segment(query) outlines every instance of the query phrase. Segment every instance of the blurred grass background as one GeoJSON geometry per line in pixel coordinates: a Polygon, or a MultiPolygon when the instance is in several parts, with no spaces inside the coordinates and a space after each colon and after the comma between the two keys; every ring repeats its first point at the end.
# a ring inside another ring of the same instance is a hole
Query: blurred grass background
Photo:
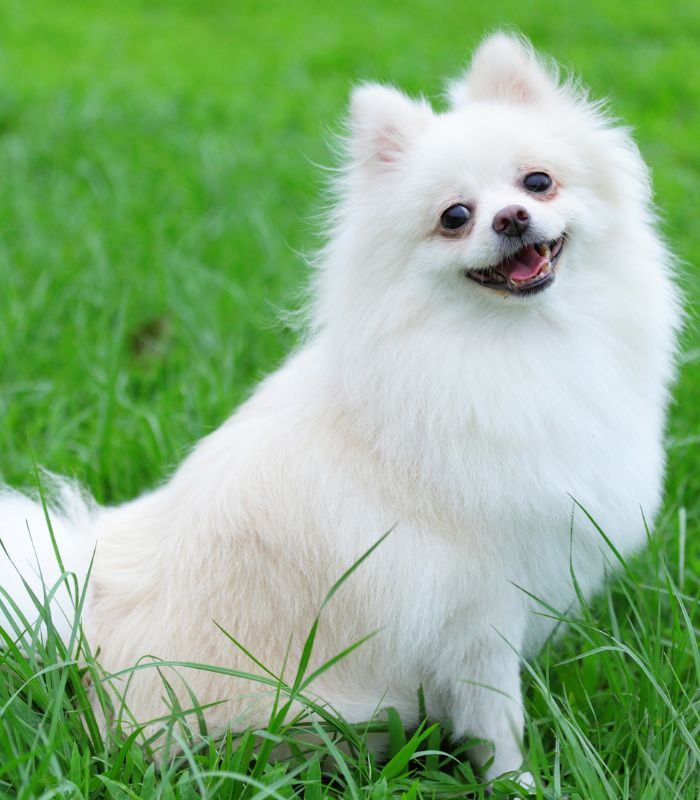
{"type": "MultiPolygon", "coordinates": [[[[0,472],[13,481],[25,480],[31,468],[31,445],[38,461],[54,471],[81,476],[101,500],[121,500],[160,478],[190,443],[219,423],[261,375],[278,363],[295,338],[279,321],[278,308],[297,307],[307,271],[300,253],[312,251],[318,240],[323,174],[316,164],[333,164],[329,143],[342,118],[350,85],[364,79],[385,80],[439,101],[444,79],[459,71],[484,32],[505,25],[522,30],[540,47],[580,73],[596,95],[610,97],[621,118],[634,125],[641,148],[652,167],[666,231],[680,257],[692,263],[698,247],[700,210],[700,85],[700,6],[696,3],[639,2],[631,6],[600,0],[585,5],[505,0],[497,5],[429,2],[378,3],[190,2],[46,2],[7,0],[0,7],[0,413],[0,472]]],[[[699,431],[697,352],[685,367],[672,434],[683,440],[699,431]]],[[[697,441],[671,454],[676,471],[670,488],[678,500],[699,494],[697,441]]],[[[699,296],[699,271],[691,266],[683,277],[691,302],[699,296]]]]}
{"type": "MultiPolygon", "coordinates": [[[[685,562],[679,577],[697,627],[700,561],[700,345],[695,308],[700,297],[700,3],[596,0],[583,4],[502,0],[497,4],[409,0],[399,3],[354,2],[260,3],[181,0],[138,2],[4,0],[0,6],[0,474],[13,484],[32,483],[32,458],[53,471],[78,476],[101,501],[121,501],[162,479],[192,443],[219,424],[264,374],[276,367],[298,335],[281,321],[280,309],[297,308],[308,276],[303,256],[319,242],[324,165],[334,164],[330,143],[342,120],[350,85],[365,79],[387,81],[440,102],[443,81],[461,70],[482,34],[500,26],[513,27],[528,35],[536,45],[582,75],[595,97],[609,97],[618,116],[635,128],[639,145],[653,171],[662,227],[678,257],[689,313],[669,433],[668,501],[658,527],[669,563],[685,562]]],[[[588,662],[588,690],[608,685],[588,662]]],[[[625,725],[609,700],[608,731],[625,725]]],[[[601,732],[600,751],[617,746],[601,732]]]]}

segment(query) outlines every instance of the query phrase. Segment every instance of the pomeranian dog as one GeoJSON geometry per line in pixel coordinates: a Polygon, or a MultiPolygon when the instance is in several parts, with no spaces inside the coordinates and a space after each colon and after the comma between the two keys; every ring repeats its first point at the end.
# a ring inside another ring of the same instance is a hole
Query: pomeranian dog
{"type": "MultiPolygon", "coordinates": [[[[321,617],[309,672],[375,630],[377,634],[316,678],[307,689],[350,722],[367,720],[389,705],[409,724],[418,722],[417,689],[422,685],[429,716],[449,723],[455,735],[490,741],[474,753],[487,778],[521,769],[524,719],[519,675],[522,659],[536,654],[556,626],[539,602],[568,614],[577,604],[577,587],[587,598],[600,587],[611,560],[607,538],[624,557],[640,548],[661,500],[665,458],[662,444],[680,310],[670,255],[656,230],[649,174],[628,132],[519,38],[499,33],[482,42],[465,74],[449,86],[449,109],[441,113],[387,85],[363,84],[352,92],[345,168],[338,182],[327,242],[318,258],[308,338],[222,427],[199,443],[165,485],[119,507],[98,508],[67,487],[53,523],[65,565],[83,580],[95,550],[82,626],[107,675],[153,660],[203,663],[255,673],[261,670],[219,630],[218,624],[274,672],[299,661],[307,634],[331,585],[387,531],[391,533],[339,588],[321,617]]],[[[210,731],[265,725],[275,694],[246,679],[196,668],[143,668],[118,681],[121,702],[140,724],[168,715],[164,674],[185,709],[192,705],[187,686],[202,705],[210,731]]],[[[31,586],[37,587],[35,547],[46,583],[60,576],[39,504],[5,489],[0,534],[11,558],[31,586]]],[[[28,615],[32,607],[14,567],[4,558],[1,581],[28,615]]]]}

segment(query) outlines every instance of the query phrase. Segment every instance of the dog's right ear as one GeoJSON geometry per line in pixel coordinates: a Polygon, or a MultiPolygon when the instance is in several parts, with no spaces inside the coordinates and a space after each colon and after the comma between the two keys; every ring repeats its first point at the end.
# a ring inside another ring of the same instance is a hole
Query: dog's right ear
{"type": "Polygon", "coordinates": [[[434,113],[426,100],[413,100],[395,88],[371,83],[356,87],[352,92],[350,106],[350,151],[354,162],[375,168],[390,169],[399,162],[409,145],[414,134],[426,127],[434,113]]]}
{"type": "Polygon", "coordinates": [[[504,33],[497,33],[486,38],[477,49],[465,74],[447,87],[451,108],[458,108],[472,101],[496,101],[519,105],[550,103],[560,99],[559,80],[554,67],[537,56],[530,43],[524,38],[504,33]]]}

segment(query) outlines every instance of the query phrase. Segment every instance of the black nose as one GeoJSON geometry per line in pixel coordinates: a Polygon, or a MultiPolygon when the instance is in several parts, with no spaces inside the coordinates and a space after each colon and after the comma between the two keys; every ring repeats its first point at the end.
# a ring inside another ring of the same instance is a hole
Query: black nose
{"type": "Polygon", "coordinates": [[[516,205],[512,205],[499,210],[494,217],[492,225],[493,229],[498,233],[511,237],[519,236],[523,234],[529,226],[530,220],[529,213],[524,207],[516,205]]]}

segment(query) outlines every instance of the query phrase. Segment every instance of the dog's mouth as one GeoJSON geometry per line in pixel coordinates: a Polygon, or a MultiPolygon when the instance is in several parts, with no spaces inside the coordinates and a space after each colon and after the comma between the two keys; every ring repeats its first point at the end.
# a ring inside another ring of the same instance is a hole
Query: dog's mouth
{"type": "Polygon", "coordinates": [[[467,277],[485,287],[523,296],[538,293],[552,284],[556,273],[556,265],[564,246],[565,234],[556,239],[531,243],[526,245],[497,264],[481,270],[470,270],[465,273],[467,277]]]}

